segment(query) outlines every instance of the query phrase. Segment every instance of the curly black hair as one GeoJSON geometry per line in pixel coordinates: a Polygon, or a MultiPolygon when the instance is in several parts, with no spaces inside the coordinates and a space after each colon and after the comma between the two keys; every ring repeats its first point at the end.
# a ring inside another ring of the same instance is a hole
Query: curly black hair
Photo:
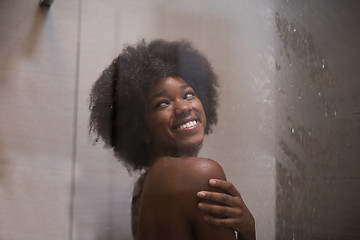
{"type": "Polygon", "coordinates": [[[183,40],[170,42],[163,40],[154,40],[148,44],[144,40],[133,46],[127,45],[123,50],[102,73],[93,86],[90,95],[90,102],[89,107],[90,111],[89,132],[96,135],[96,141],[100,138],[105,142],[105,146],[110,147],[114,150],[115,156],[124,163],[128,170],[139,170],[148,168],[147,145],[142,141],[146,128],[144,115],[145,107],[145,98],[149,90],[160,80],[166,77],[180,77],[191,86],[202,103],[207,120],[207,125],[205,129],[206,134],[211,133],[211,128],[217,121],[217,95],[218,81],[208,60],[197,50],[193,48],[190,42],[183,40]]]}

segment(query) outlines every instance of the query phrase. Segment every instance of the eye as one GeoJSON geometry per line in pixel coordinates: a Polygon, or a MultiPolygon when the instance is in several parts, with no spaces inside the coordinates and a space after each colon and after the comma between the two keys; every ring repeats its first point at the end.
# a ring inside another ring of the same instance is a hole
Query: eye
{"type": "Polygon", "coordinates": [[[160,101],[159,102],[155,104],[155,109],[161,108],[159,109],[166,108],[168,106],[169,106],[170,103],[168,101],[164,100],[160,101]]]}
{"type": "Polygon", "coordinates": [[[187,100],[193,99],[196,95],[195,92],[191,91],[187,92],[186,92],[184,96],[184,99],[187,100]]]}

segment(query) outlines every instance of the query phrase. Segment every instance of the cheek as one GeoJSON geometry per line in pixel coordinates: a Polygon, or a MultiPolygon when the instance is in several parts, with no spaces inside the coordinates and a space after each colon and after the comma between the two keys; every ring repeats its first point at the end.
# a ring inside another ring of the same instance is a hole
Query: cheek
{"type": "Polygon", "coordinates": [[[159,113],[153,114],[149,116],[148,115],[147,122],[148,130],[154,135],[158,134],[158,133],[166,130],[168,126],[169,118],[168,114],[165,113],[167,112],[161,112],[159,113]]]}
{"type": "Polygon", "coordinates": [[[205,113],[203,113],[203,117],[204,121],[203,119],[203,125],[204,129],[205,129],[207,125],[207,121],[205,113]]]}
{"type": "Polygon", "coordinates": [[[202,124],[205,129],[207,122],[207,121],[205,112],[203,108],[203,106],[200,100],[198,98],[197,104],[196,102],[197,106],[197,110],[198,108],[201,113],[202,123],[202,124]]]}

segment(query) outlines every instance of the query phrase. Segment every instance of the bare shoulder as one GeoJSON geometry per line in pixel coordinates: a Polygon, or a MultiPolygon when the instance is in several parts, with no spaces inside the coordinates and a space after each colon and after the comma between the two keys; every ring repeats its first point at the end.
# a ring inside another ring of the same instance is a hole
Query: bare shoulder
{"type": "Polygon", "coordinates": [[[196,206],[199,200],[196,196],[197,192],[204,190],[207,191],[219,191],[213,188],[209,185],[209,180],[213,178],[226,180],[225,174],[220,164],[213,160],[206,158],[191,157],[181,158],[165,157],[157,160],[155,164],[153,164],[148,173],[145,185],[146,189],[159,195],[164,195],[168,198],[173,196],[174,201],[179,201],[179,205],[187,216],[193,216],[194,213],[197,213],[197,208],[196,206]]]}
{"type": "Polygon", "coordinates": [[[197,207],[199,200],[196,194],[200,190],[217,191],[209,185],[210,178],[226,179],[222,167],[215,161],[210,159],[193,157],[183,158],[164,157],[158,159],[150,168],[146,177],[142,199],[142,210],[140,216],[140,228],[143,234],[157,234],[152,238],[147,239],[161,239],[160,235],[171,234],[177,236],[182,236],[178,239],[193,239],[185,236],[195,236],[199,239],[234,239],[232,229],[217,227],[207,224],[203,219],[204,215],[197,207]],[[154,219],[155,214],[158,217],[154,219]]]}
{"type": "MultiPolygon", "coordinates": [[[[152,167],[153,170],[158,171],[169,170],[169,168],[179,168],[184,170],[195,170],[199,172],[197,173],[201,173],[205,174],[209,172],[215,173],[220,171],[221,172],[223,171],[222,168],[219,163],[214,160],[208,158],[190,157],[174,158],[176,157],[162,157],[161,159],[160,157],[152,167]]],[[[184,174],[188,172],[184,171],[184,174]]]]}
{"type": "Polygon", "coordinates": [[[192,169],[195,173],[196,171],[196,176],[201,179],[201,178],[205,178],[209,180],[208,178],[218,178],[226,180],[225,179],[225,175],[223,170],[220,164],[214,160],[206,158],[190,158],[185,162],[187,162],[186,166],[190,172],[192,169]]]}
{"type": "Polygon", "coordinates": [[[226,179],[224,172],[220,164],[213,160],[206,158],[190,157],[182,158],[164,157],[157,160],[150,169],[148,174],[148,178],[151,181],[161,181],[163,187],[169,186],[172,190],[176,190],[180,188],[173,186],[181,184],[185,188],[193,188],[193,190],[205,190],[210,187],[207,182],[212,178],[227,180],[226,179]]]}
{"type": "Polygon", "coordinates": [[[195,191],[206,190],[211,190],[210,186],[208,183],[211,178],[215,178],[219,179],[226,180],[225,174],[220,164],[212,159],[205,158],[201,158],[195,157],[197,158],[188,158],[181,162],[181,167],[185,170],[182,172],[184,179],[184,184],[195,191]]]}

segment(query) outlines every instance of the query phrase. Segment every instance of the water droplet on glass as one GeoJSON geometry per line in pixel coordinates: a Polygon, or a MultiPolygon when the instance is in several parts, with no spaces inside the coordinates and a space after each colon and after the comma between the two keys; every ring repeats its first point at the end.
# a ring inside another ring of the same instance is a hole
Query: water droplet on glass
{"type": "Polygon", "coordinates": [[[334,112],[334,116],[337,116],[337,112],[335,110],[334,112]]]}
{"type": "Polygon", "coordinates": [[[294,128],[292,128],[291,131],[293,134],[295,132],[294,128]]]}
{"type": "Polygon", "coordinates": [[[294,28],[293,31],[296,32],[296,28],[294,28]]]}
{"type": "Polygon", "coordinates": [[[325,113],[325,117],[329,116],[328,115],[326,111],[325,113]]]}
{"type": "Polygon", "coordinates": [[[322,69],[325,69],[325,61],[326,60],[322,59],[322,69]]]}
{"type": "Polygon", "coordinates": [[[321,92],[319,92],[318,95],[321,96],[321,92]]]}
{"type": "Polygon", "coordinates": [[[276,70],[280,70],[280,64],[278,63],[276,63],[276,70]]]}

